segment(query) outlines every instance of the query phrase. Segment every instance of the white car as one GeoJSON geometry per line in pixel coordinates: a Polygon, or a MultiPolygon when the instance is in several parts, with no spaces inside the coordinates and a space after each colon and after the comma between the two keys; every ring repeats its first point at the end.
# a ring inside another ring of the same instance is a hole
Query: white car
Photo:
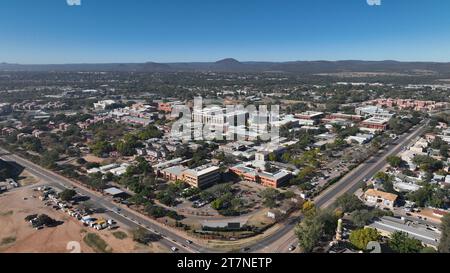
{"type": "Polygon", "coordinates": [[[177,252],[178,250],[179,249],[175,247],[171,247],[172,252],[177,252]]]}

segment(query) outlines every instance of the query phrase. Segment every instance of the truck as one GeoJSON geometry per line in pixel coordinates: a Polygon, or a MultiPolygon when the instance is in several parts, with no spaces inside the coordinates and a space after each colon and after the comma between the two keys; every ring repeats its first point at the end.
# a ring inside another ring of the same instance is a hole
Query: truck
{"type": "Polygon", "coordinates": [[[102,230],[108,227],[108,224],[106,222],[102,222],[102,223],[95,225],[95,226],[94,228],[98,230],[102,230]]]}
{"type": "Polygon", "coordinates": [[[98,229],[97,226],[101,227],[105,225],[106,225],[105,228],[107,227],[107,223],[106,220],[102,219],[97,219],[99,220],[90,223],[89,225],[90,227],[98,229]]]}

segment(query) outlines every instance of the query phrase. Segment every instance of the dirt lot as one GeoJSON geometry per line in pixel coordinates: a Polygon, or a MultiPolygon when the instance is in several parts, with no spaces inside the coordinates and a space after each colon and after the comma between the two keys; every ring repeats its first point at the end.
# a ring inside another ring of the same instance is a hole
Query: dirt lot
{"type": "Polygon", "coordinates": [[[0,252],[19,253],[60,253],[71,252],[72,249],[67,249],[68,243],[71,242],[79,243],[81,252],[86,253],[94,253],[94,249],[88,246],[83,239],[88,233],[93,233],[98,235],[106,242],[108,251],[113,252],[125,253],[130,252],[144,252],[148,253],[159,252],[166,252],[170,251],[158,243],[153,243],[149,246],[139,245],[132,240],[128,230],[122,229],[112,231],[108,230],[96,231],[88,227],[84,227],[80,222],[61,211],[57,211],[44,205],[38,198],[31,197],[36,194],[31,188],[20,188],[11,192],[3,193],[0,197],[0,252]],[[40,230],[33,229],[29,223],[25,222],[24,218],[31,214],[46,214],[52,218],[65,223],[53,228],[47,228],[40,230]],[[127,234],[126,238],[117,239],[113,232],[121,231],[127,234]]]}
{"type": "Polygon", "coordinates": [[[105,160],[96,156],[92,155],[88,155],[82,158],[88,162],[95,163],[97,163],[102,164],[105,160]]]}

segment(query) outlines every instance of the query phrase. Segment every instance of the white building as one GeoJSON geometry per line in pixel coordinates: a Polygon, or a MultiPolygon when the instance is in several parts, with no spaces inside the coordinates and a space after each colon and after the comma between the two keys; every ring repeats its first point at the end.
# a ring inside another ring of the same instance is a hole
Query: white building
{"type": "Polygon", "coordinates": [[[104,110],[109,106],[115,104],[115,101],[113,100],[102,100],[104,101],[99,101],[96,103],[94,103],[94,109],[97,110],[104,110]]]}
{"type": "Polygon", "coordinates": [[[369,142],[374,138],[374,135],[370,134],[358,134],[355,136],[351,136],[346,139],[347,142],[350,143],[356,142],[357,143],[361,145],[369,142]]]}
{"type": "Polygon", "coordinates": [[[364,198],[366,202],[367,205],[375,207],[385,209],[383,208],[393,209],[396,201],[398,197],[396,194],[393,194],[385,192],[372,189],[368,189],[364,194],[364,198]]]}
{"type": "Polygon", "coordinates": [[[360,107],[355,109],[355,113],[358,115],[367,117],[370,116],[370,117],[383,118],[391,119],[394,115],[388,111],[382,108],[375,106],[367,106],[363,107],[360,107]]]}

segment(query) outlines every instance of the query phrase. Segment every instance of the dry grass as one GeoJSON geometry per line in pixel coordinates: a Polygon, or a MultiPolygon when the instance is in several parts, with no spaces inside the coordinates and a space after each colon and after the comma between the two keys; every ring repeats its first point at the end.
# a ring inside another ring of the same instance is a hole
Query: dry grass
{"type": "Polygon", "coordinates": [[[86,244],[97,252],[100,253],[108,253],[112,252],[111,248],[108,245],[100,236],[94,233],[88,233],[83,239],[86,244]]]}
{"type": "Polygon", "coordinates": [[[1,242],[0,241],[0,246],[11,244],[15,242],[16,241],[16,237],[11,236],[9,237],[3,238],[1,242]]]}

